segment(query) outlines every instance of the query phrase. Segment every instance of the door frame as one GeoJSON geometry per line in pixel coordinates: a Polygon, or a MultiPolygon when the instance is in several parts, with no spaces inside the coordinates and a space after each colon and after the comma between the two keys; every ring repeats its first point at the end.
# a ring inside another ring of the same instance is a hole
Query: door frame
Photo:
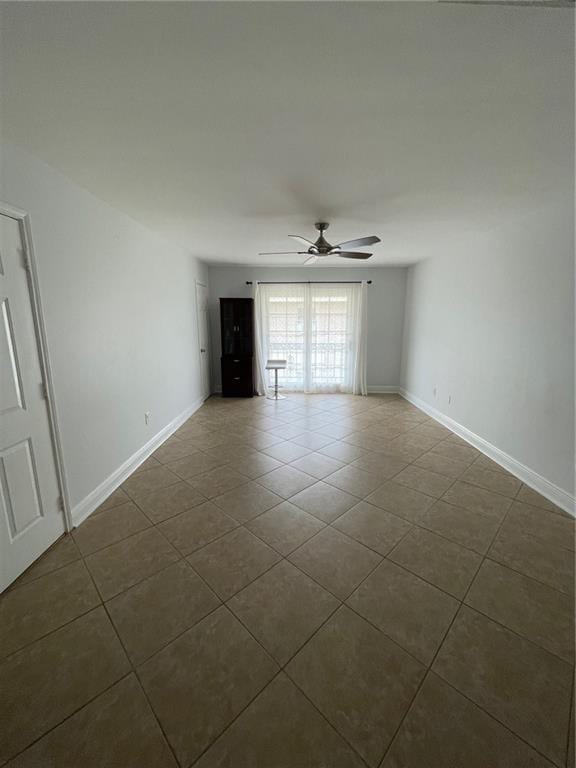
{"type": "MultiPolygon", "coordinates": [[[[211,384],[212,378],[212,372],[210,348],[210,334],[209,313],[207,308],[206,313],[207,329],[207,345],[206,354],[208,357],[208,371],[207,394],[203,392],[202,395],[202,400],[205,401],[212,395],[212,388],[211,384]]],[[[208,293],[208,285],[195,277],[195,295],[196,309],[197,331],[198,357],[201,371],[202,371],[202,359],[200,333],[199,311],[198,298],[198,286],[203,287],[208,293]]]]}
{"type": "Polygon", "coordinates": [[[72,519],[69,493],[64,464],[61,436],[56,408],[52,370],[48,350],[47,337],[43,314],[38,275],[37,265],[33,243],[30,215],[25,211],[0,200],[0,214],[17,221],[19,226],[24,251],[25,265],[28,275],[28,285],[36,342],[42,376],[42,381],[45,391],[51,440],[59,489],[61,498],[61,508],[66,532],[70,532],[74,527],[72,519]]]}

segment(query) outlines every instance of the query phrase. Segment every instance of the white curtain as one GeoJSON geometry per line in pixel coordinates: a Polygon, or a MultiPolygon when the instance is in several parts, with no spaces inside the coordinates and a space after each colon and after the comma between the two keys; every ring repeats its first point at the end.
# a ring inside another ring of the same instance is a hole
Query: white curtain
{"type": "Polygon", "coordinates": [[[341,283],[337,284],[307,283],[287,283],[283,284],[259,284],[255,292],[256,338],[257,358],[260,357],[264,386],[273,384],[268,372],[264,371],[265,361],[270,358],[287,360],[287,369],[280,373],[280,383],[286,389],[311,393],[318,392],[342,392],[366,394],[366,284],[341,283]]]}
{"type": "Polygon", "coordinates": [[[263,396],[267,395],[266,372],[265,368],[267,357],[263,344],[265,337],[262,330],[265,312],[264,301],[261,286],[256,282],[254,282],[252,292],[254,301],[255,343],[255,379],[256,391],[258,395],[263,396]]]}

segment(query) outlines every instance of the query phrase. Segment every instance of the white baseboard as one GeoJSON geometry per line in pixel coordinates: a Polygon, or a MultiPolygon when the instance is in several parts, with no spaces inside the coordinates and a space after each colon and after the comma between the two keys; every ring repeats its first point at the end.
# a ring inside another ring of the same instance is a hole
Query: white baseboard
{"type": "Polygon", "coordinates": [[[503,451],[436,409],[410,392],[400,388],[399,392],[405,399],[446,427],[522,481],[528,486],[571,515],[576,516],[575,507],[575,497],[503,451]]]}
{"type": "Polygon", "coordinates": [[[72,509],[72,521],[75,528],[82,522],[104,502],[135,470],[203,404],[204,400],[200,398],[168,424],[136,452],[72,509]]]}

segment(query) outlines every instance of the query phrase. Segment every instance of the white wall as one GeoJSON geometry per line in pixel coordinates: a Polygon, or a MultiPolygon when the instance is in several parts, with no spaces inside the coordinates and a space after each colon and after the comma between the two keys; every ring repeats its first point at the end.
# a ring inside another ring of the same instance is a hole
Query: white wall
{"type": "Polygon", "coordinates": [[[207,280],[207,268],[178,247],[170,245],[30,155],[7,145],[2,146],[0,200],[30,213],[51,360],[53,367],[57,409],[62,435],[65,466],[73,509],[153,436],[201,397],[198,357],[195,279],[207,280]],[[151,411],[150,425],[145,425],[144,411],[151,411]]]}
{"type": "Polygon", "coordinates": [[[444,254],[434,256],[410,268],[407,295],[403,369],[403,386],[407,391],[484,439],[551,484],[547,490],[561,489],[555,498],[561,502],[562,491],[572,494],[574,489],[574,273],[573,210],[560,208],[544,209],[525,218],[504,222],[497,231],[472,236],[459,245],[447,243],[443,245],[444,254]]]}
{"type": "Polygon", "coordinates": [[[210,318],[212,345],[213,390],[221,387],[219,297],[250,297],[252,287],[246,285],[246,281],[298,281],[303,280],[322,281],[373,280],[368,289],[368,347],[367,384],[373,391],[382,387],[397,388],[400,383],[402,351],[402,337],[407,269],[402,267],[379,268],[299,267],[265,268],[259,267],[209,266],[210,299],[210,318]]]}

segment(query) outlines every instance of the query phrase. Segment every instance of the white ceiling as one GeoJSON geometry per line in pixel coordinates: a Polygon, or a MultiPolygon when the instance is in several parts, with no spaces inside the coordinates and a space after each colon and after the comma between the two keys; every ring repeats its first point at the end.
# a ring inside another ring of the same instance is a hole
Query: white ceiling
{"type": "MultiPolygon", "coordinates": [[[[300,264],[304,257],[257,257],[258,251],[291,250],[290,233],[313,236],[313,223],[321,217],[332,223],[328,237],[332,242],[372,234],[382,237],[369,266],[412,263],[429,255],[440,243],[494,227],[500,218],[527,212],[550,202],[566,183],[573,127],[572,11],[568,9],[510,8],[422,3],[23,3],[3,4],[3,129],[5,137],[31,151],[104,200],[206,260],[250,264],[300,264]]],[[[329,259],[344,267],[351,262],[329,259]]]]}

